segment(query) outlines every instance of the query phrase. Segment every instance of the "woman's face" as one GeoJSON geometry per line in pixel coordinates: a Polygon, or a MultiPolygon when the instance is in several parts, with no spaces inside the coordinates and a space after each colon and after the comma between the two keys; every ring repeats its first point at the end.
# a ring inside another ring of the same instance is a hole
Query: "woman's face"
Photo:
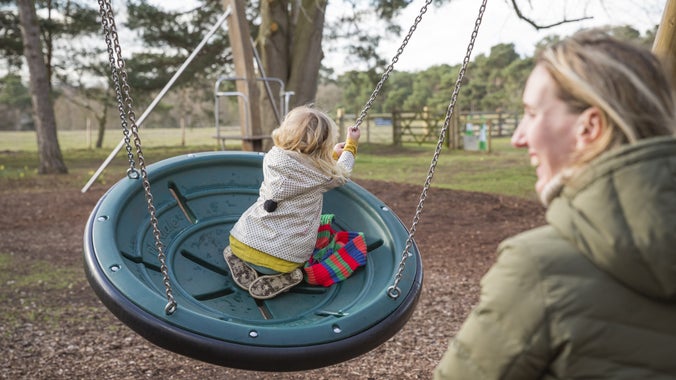
{"type": "Polygon", "coordinates": [[[557,85],[546,69],[538,64],[531,73],[526,83],[523,95],[524,115],[512,137],[511,142],[514,147],[521,148],[528,148],[531,165],[536,167],[537,181],[534,188],[539,194],[551,179],[571,162],[576,145],[576,127],[580,114],[571,113],[565,103],[557,97],[557,85]]]}

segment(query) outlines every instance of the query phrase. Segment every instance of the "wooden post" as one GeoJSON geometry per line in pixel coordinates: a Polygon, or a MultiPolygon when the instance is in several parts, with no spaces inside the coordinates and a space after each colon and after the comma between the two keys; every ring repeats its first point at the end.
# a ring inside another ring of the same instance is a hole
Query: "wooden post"
{"type": "Polygon", "coordinates": [[[339,141],[343,141],[341,139],[345,138],[346,134],[345,123],[345,113],[343,108],[338,108],[336,113],[337,119],[337,124],[339,131],[339,141]]]}
{"type": "Polygon", "coordinates": [[[423,134],[422,141],[425,141],[430,134],[432,133],[431,129],[434,128],[431,126],[429,108],[428,106],[423,106],[422,110],[421,117],[423,123],[422,134],[423,134]]]}
{"type": "Polygon", "coordinates": [[[253,48],[251,44],[249,27],[245,14],[245,5],[243,0],[223,0],[224,9],[230,6],[232,12],[228,19],[228,33],[230,41],[235,69],[235,73],[238,78],[246,78],[246,80],[236,80],[236,90],[244,95],[245,99],[238,97],[240,124],[242,135],[242,150],[249,151],[263,151],[263,143],[259,106],[259,92],[253,62],[253,48]]]}
{"type": "Polygon", "coordinates": [[[676,0],[668,0],[665,6],[660,24],[658,28],[652,50],[657,55],[664,60],[670,69],[672,79],[676,81],[676,0]]]}
{"type": "Polygon", "coordinates": [[[391,116],[392,124],[392,131],[393,145],[396,146],[400,146],[402,145],[401,140],[401,130],[399,117],[399,111],[397,110],[392,110],[392,118],[391,116]]]}
{"type": "Polygon", "coordinates": [[[459,136],[461,114],[459,110],[453,112],[453,117],[451,121],[452,123],[452,136],[448,136],[451,140],[451,149],[455,150],[459,149],[459,144],[458,140],[459,136]]]}
{"type": "Polygon", "coordinates": [[[457,148],[456,141],[456,137],[458,121],[459,120],[458,116],[458,112],[453,112],[452,117],[450,121],[448,136],[447,138],[449,142],[449,146],[452,150],[457,148]]]}
{"type": "Polygon", "coordinates": [[[487,122],[488,126],[487,135],[487,151],[489,154],[492,150],[492,134],[493,128],[492,121],[489,119],[487,122]]]}
{"type": "Polygon", "coordinates": [[[186,146],[186,122],[185,117],[181,117],[180,120],[181,143],[181,146],[184,147],[186,146]]]}

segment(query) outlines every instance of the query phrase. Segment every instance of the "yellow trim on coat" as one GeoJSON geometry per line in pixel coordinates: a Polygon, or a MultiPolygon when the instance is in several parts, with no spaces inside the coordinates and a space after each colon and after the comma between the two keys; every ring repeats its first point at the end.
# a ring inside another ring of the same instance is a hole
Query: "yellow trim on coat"
{"type": "Polygon", "coordinates": [[[301,266],[302,264],[291,262],[268,254],[251,247],[239,241],[230,234],[230,246],[233,254],[244,261],[255,265],[265,267],[281,273],[288,273],[301,266]]]}
{"type": "Polygon", "coordinates": [[[346,139],[346,144],[343,149],[344,151],[348,151],[352,153],[355,158],[357,155],[357,151],[358,141],[350,138],[346,139]]]}
{"type": "MultiPolygon", "coordinates": [[[[358,141],[353,139],[348,138],[346,141],[346,145],[344,146],[343,151],[348,151],[352,153],[355,158],[357,154],[357,151],[358,141]]],[[[334,151],[332,155],[332,156],[334,160],[338,160],[340,156],[334,151]]]]}

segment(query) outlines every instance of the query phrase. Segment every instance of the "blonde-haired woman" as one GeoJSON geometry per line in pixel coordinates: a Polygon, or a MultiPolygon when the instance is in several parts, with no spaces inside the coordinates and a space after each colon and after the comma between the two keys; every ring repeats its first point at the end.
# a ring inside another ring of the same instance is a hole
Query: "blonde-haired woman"
{"type": "Polygon", "coordinates": [[[302,281],[304,276],[301,268],[312,255],[317,238],[317,231],[320,224],[324,192],[345,184],[354,165],[360,133],[359,128],[349,128],[346,143],[337,143],[338,126],[326,114],[310,106],[301,106],[290,111],[282,123],[272,134],[274,146],[265,156],[263,162],[263,179],[257,201],[245,211],[230,231],[229,246],[224,249],[224,257],[236,284],[249,292],[254,298],[263,299],[271,298],[288,290],[302,281]]]}
{"type": "Polygon", "coordinates": [[[597,30],[579,32],[541,51],[523,92],[524,116],[511,140],[515,147],[526,148],[537,175],[536,190],[546,208],[547,224],[504,241],[498,248],[498,260],[482,280],[481,299],[451,343],[435,371],[435,379],[675,379],[676,315],[676,180],[675,97],[667,72],[649,51],[615,39],[597,30]]]}

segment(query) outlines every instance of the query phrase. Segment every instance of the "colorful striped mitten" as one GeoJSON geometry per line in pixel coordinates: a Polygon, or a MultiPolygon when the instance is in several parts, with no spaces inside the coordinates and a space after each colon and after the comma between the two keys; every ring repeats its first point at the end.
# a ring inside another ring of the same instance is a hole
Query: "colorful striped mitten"
{"type": "Polygon", "coordinates": [[[366,244],[362,233],[343,231],[336,232],[331,227],[331,222],[334,215],[322,215],[322,222],[319,228],[317,243],[312,257],[306,264],[304,269],[306,274],[305,278],[306,282],[313,285],[330,286],[347,278],[359,267],[366,264],[366,244]]]}

